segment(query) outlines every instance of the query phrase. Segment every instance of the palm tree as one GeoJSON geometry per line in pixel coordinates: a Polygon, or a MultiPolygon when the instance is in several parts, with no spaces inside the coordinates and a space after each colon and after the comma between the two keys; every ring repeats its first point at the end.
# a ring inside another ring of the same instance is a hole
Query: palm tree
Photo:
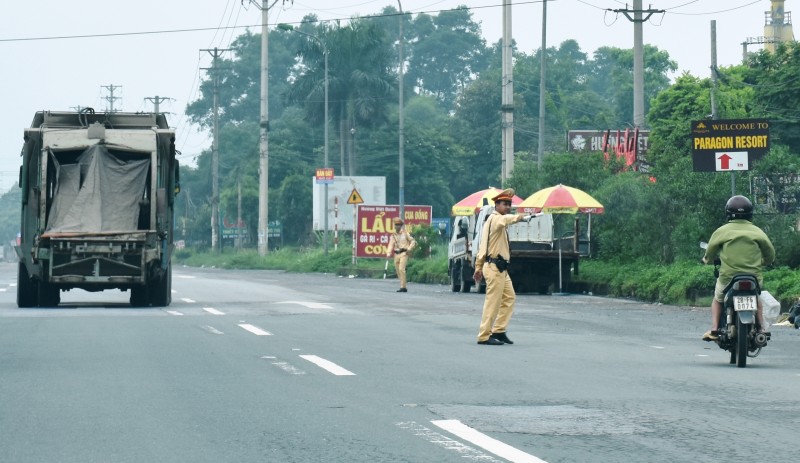
{"type": "MultiPolygon", "coordinates": [[[[396,86],[396,77],[393,72],[393,62],[391,45],[383,30],[367,21],[354,19],[346,26],[319,26],[309,32],[324,42],[328,50],[329,116],[339,131],[341,175],[355,175],[357,165],[352,135],[356,127],[372,127],[385,123],[388,104],[396,86]]],[[[324,116],[324,50],[321,43],[310,38],[303,41],[297,53],[301,72],[296,77],[288,93],[289,103],[303,103],[309,121],[322,121],[324,116]]]]}

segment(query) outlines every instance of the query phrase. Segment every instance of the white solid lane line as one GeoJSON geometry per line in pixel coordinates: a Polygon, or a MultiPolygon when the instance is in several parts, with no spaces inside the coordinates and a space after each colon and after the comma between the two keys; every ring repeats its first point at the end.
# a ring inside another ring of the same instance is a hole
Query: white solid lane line
{"type": "Polygon", "coordinates": [[[431,423],[457,436],[498,456],[514,463],[546,463],[545,461],[515,448],[488,436],[470,427],[465,425],[458,420],[433,420],[431,423]]]}
{"type": "Polygon", "coordinates": [[[237,325],[244,329],[256,335],[261,336],[268,336],[272,335],[272,334],[262,329],[251,324],[242,323],[242,324],[237,325]]]}
{"type": "Polygon", "coordinates": [[[433,444],[441,447],[449,451],[458,453],[460,458],[466,460],[484,463],[498,463],[499,461],[483,451],[465,444],[417,423],[413,421],[408,422],[402,422],[396,423],[400,428],[405,429],[433,444]]]}
{"type": "Polygon", "coordinates": [[[209,307],[203,307],[203,310],[211,314],[216,315],[224,315],[224,312],[222,312],[213,308],[209,307]]]}
{"type": "Polygon", "coordinates": [[[315,355],[300,355],[300,357],[326,370],[335,375],[339,376],[343,376],[356,375],[352,372],[328,360],[322,358],[315,355]]]}

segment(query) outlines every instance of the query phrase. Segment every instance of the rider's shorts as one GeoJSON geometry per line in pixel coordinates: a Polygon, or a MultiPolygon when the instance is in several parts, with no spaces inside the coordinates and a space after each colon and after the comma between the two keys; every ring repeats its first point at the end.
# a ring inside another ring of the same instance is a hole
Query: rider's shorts
{"type": "MultiPolygon", "coordinates": [[[[719,278],[718,278],[715,285],[714,298],[717,301],[721,303],[724,301],[724,290],[727,284],[721,284],[719,278]]],[[[758,278],[759,287],[763,287],[763,278],[758,278]]],[[[759,303],[761,303],[761,298],[759,295],[759,303]]]]}

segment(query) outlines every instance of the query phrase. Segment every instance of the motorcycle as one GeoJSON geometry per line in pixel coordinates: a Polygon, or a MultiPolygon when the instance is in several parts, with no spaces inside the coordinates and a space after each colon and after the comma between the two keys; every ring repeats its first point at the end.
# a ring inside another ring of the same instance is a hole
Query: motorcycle
{"type": "MultiPolygon", "coordinates": [[[[762,330],[757,315],[758,296],[761,292],[757,278],[751,274],[738,274],[731,281],[724,290],[723,306],[717,326],[719,327],[715,333],[718,337],[715,341],[720,348],[730,352],[730,364],[735,364],[740,368],[746,367],[748,357],[753,358],[757,357],[770,339],[770,333],[762,330]]],[[[714,275],[716,279],[719,275],[720,261],[718,257],[714,262],[714,275]]],[[[708,244],[702,241],[699,246],[705,250],[708,244]]]]}

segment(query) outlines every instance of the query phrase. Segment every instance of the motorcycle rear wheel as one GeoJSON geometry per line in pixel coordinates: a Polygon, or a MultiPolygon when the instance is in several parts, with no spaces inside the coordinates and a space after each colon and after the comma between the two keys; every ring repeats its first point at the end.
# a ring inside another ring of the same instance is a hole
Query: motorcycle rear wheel
{"type": "Polygon", "coordinates": [[[736,347],[737,367],[742,368],[746,367],[748,347],[747,343],[749,334],[751,329],[751,324],[743,324],[737,315],[736,322],[736,347]]]}

